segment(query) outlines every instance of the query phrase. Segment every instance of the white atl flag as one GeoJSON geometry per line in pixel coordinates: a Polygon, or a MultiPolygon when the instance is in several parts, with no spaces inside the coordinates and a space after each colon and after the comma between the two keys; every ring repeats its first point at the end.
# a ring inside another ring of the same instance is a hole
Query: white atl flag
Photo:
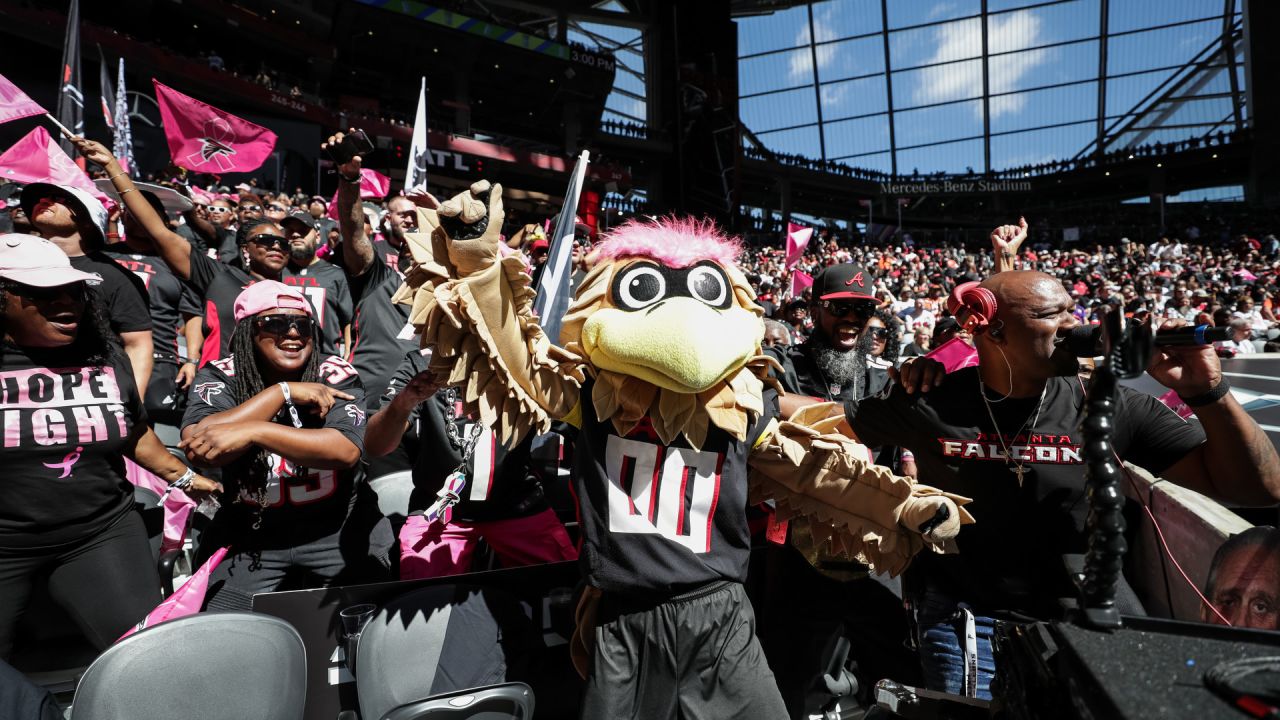
{"type": "Polygon", "coordinates": [[[119,62],[117,86],[115,95],[113,152],[123,169],[128,172],[136,172],[134,160],[128,104],[125,83],[125,72],[124,59],[120,58],[119,62]]]}
{"type": "Polygon", "coordinates": [[[417,188],[425,189],[427,181],[427,154],[428,150],[427,135],[427,116],[425,77],[423,77],[420,91],[420,95],[415,119],[404,184],[406,190],[417,188]]]}
{"type": "Polygon", "coordinates": [[[564,203],[552,233],[547,264],[540,277],[534,304],[534,310],[542,327],[552,342],[558,342],[562,321],[569,303],[570,286],[573,270],[571,263],[577,214],[577,206],[586,170],[589,163],[589,151],[583,149],[576,163],[564,199],[564,203]]]}

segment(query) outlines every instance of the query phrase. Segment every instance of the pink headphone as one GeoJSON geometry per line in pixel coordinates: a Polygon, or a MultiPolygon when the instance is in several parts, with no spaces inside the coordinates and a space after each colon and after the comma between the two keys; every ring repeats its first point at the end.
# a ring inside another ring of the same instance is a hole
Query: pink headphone
{"type": "Polygon", "coordinates": [[[947,307],[950,312],[958,318],[962,310],[968,314],[963,320],[962,329],[975,334],[988,328],[995,319],[998,308],[996,297],[989,289],[981,287],[979,282],[966,282],[955,287],[948,299],[947,307]]]}

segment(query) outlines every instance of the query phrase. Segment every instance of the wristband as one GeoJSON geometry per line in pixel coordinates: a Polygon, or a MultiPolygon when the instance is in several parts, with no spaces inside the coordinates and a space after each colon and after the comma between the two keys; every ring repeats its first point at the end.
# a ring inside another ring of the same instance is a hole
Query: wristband
{"type": "Polygon", "coordinates": [[[1229,393],[1230,389],[1229,383],[1224,377],[1214,388],[1202,394],[1190,397],[1182,396],[1179,392],[1178,396],[1188,407],[1199,407],[1208,405],[1217,401],[1229,393]]]}
{"type": "Polygon", "coordinates": [[[351,184],[360,184],[362,177],[358,174],[353,177],[348,177],[339,173],[339,176],[342,181],[351,184]]]}
{"type": "Polygon", "coordinates": [[[293,404],[291,397],[291,393],[287,382],[281,382],[277,385],[281,388],[284,401],[287,405],[292,406],[293,404]]]}
{"type": "Polygon", "coordinates": [[[126,175],[128,173],[123,170],[116,174],[109,177],[107,181],[112,181],[116,178],[126,175]]]}
{"type": "Polygon", "coordinates": [[[282,382],[278,384],[281,389],[288,412],[292,423],[295,428],[302,428],[303,424],[296,407],[292,400],[290,390],[287,382],[282,382]]]}
{"type": "Polygon", "coordinates": [[[170,484],[170,489],[175,489],[184,491],[191,487],[193,481],[196,476],[196,472],[192,468],[188,467],[183,475],[177,480],[170,484]]]}

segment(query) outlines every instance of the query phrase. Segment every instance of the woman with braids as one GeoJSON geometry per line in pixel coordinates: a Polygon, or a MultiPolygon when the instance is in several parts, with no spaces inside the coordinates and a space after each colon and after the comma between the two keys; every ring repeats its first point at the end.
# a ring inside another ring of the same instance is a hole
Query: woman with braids
{"type": "Polygon", "coordinates": [[[102,650],[144,617],[161,601],[160,584],[142,520],[134,509],[133,488],[125,476],[124,459],[129,458],[199,500],[222,486],[193,472],[166,450],[149,426],[131,368],[104,316],[102,303],[88,283],[97,277],[73,268],[66,254],[49,240],[26,235],[0,234],[0,304],[3,314],[0,348],[0,413],[5,429],[0,465],[6,469],[0,485],[0,659],[10,656],[15,629],[37,582],[46,583],[53,600],[66,609],[91,643],[102,650]]]}
{"type": "Polygon", "coordinates": [[[235,321],[231,314],[235,299],[243,288],[261,280],[279,280],[289,257],[290,243],[280,226],[260,215],[244,215],[237,236],[243,258],[248,259],[244,269],[225,264],[210,258],[168,227],[164,220],[145,199],[108,149],[97,142],[78,137],[71,140],[86,159],[103,167],[127,211],[152,239],[156,251],[176,275],[193,288],[203,300],[204,318],[204,343],[200,355],[200,368],[227,354],[235,321]]]}
{"type": "MultiPolygon", "coordinates": [[[[223,609],[245,609],[252,594],[273,591],[378,580],[388,566],[384,549],[376,559],[370,552],[370,533],[381,518],[374,503],[357,502],[356,470],[362,451],[365,416],[363,389],[355,369],[339,357],[319,353],[319,328],[310,305],[300,289],[264,279],[242,291],[233,304],[235,323],[228,356],[210,363],[196,374],[183,423],[181,447],[197,465],[223,468],[222,478],[235,502],[225,502],[203,535],[199,555],[207,558],[216,548],[231,545],[231,552],[211,577],[208,606],[223,609]]],[[[389,528],[379,550],[390,545],[389,528]]]]}

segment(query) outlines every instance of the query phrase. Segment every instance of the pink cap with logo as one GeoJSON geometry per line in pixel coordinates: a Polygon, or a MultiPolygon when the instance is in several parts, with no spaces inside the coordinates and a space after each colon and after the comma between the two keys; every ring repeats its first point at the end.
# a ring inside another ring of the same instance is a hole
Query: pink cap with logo
{"type": "Polygon", "coordinates": [[[34,287],[53,287],[82,282],[100,283],[102,278],[97,275],[72,268],[68,257],[57,245],[46,239],[30,235],[12,233],[0,235],[0,277],[34,287]]]}
{"type": "Polygon", "coordinates": [[[303,311],[309,316],[313,314],[310,303],[299,289],[273,280],[264,280],[251,285],[240,293],[234,304],[234,316],[237,322],[246,318],[266,311],[282,309],[299,310],[303,311]]]}

